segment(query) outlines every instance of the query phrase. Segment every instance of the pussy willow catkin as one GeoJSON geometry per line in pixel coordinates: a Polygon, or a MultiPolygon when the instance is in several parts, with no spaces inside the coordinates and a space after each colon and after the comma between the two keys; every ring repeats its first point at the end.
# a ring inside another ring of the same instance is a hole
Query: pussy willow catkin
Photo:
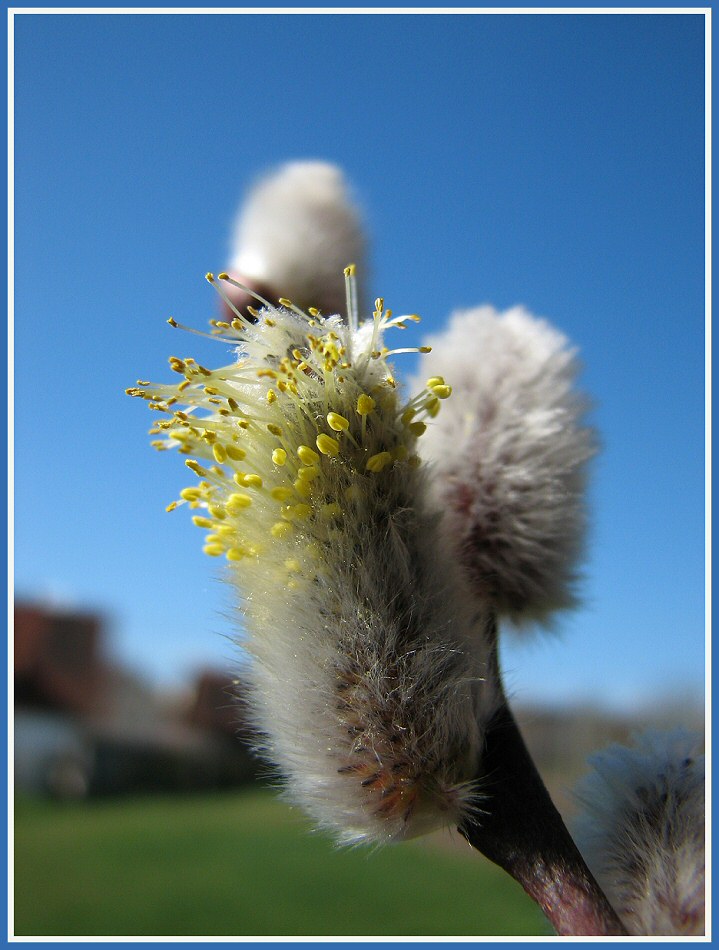
{"type": "MultiPolygon", "coordinates": [[[[176,448],[196,479],[168,508],[189,507],[194,523],[205,533],[204,551],[223,559],[244,616],[242,643],[252,659],[248,676],[249,702],[262,753],[279,768],[290,796],[343,842],[393,840],[467,818],[477,794],[474,781],[486,722],[499,702],[488,672],[484,613],[471,603],[443,547],[436,516],[425,503],[425,472],[415,445],[452,391],[442,377],[430,378],[421,393],[403,403],[389,358],[415,348],[386,349],[384,331],[404,327],[417,316],[394,317],[378,298],[372,319],[359,324],[354,294],[353,267],[346,269],[348,320],[310,310],[305,313],[283,298],[277,308],[263,299],[248,319],[238,312],[232,322],[213,321],[213,335],[237,348],[233,361],[212,370],[190,359],[170,358],[170,367],[183,378],[177,386],[140,383],[128,393],[145,398],[163,417],[152,429],[157,449],[176,448]]],[[[206,276],[218,289],[229,276],[206,276]]]]}

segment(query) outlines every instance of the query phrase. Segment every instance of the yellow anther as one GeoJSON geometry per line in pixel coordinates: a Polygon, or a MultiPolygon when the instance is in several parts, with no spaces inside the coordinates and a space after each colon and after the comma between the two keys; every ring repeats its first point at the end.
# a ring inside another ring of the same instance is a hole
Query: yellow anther
{"type": "Polygon", "coordinates": [[[427,412],[431,418],[435,418],[440,410],[440,400],[436,397],[434,397],[430,400],[429,400],[425,407],[427,412]]]}
{"type": "Polygon", "coordinates": [[[420,346],[418,349],[419,353],[426,354],[431,352],[432,351],[432,347],[427,345],[423,346],[420,346]]]}
{"type": "Polygon", "coordinates": [[[270,530],[271,535],[275,538],[278,539],[289,536],[293,530],[292,526],[287,521],[275,523],[270,530]]]}
{"type": "Polygon", "coordinates": [[[237,422],[238,427],[242,428],[244,430],[248,429],[250,424],[248,420],[242,419],[238,419],[237,422]]]}
{"type": "Polygon", "coordinates": [[[310,483],[298,478],[293,482],[293,487],[296,493],[302,497],[309,498],[311,494],[311,488],[310,483]]]}
{"type": "Polygon", "coordinates": [[[213,557],[222,556],[224,549],[221,545],[214,544],[209,545],[205,545],[202,552],[209,556],[213,557]]]}
{"type": "Polygon", "coordinates": [[[208,272],[207,274],[206,272],[205,278],[207,281],[211,283],[215,281],[214,275],[212,272],[208,272]]]}
{"type": "Polygon", "coordinates": [[[299,560],[295,558],[290,558],[285,560],[285,566],[287,570],[291,572],[298,573],[302,571],[302,566],[299,560]]]}
{"type": "Polygon", "coordinates": [[[319,317],[320,312],[317,308],[313,307],[309,307],[308,312],[311,316],[315,317],[319,317]]]}
{"type": "Polygon", "coordinates": [[[181,490],[180,494],[181,498],[187,501],[194,501],[198,500],[201,496],[201,491],[198,489],[193,487],[189,487],[181,490]]]}
{"type": "Polygon", "coordinates": [[[400,418],[403,425],[408,426],[416,414],[416,409],[410,407],[410,408],[405,409],[400,418]]]}
{"type": "Polygon", "coordinates": [[[214,523],[209,519],[205,517],[199,516],[193,516],[192,520],[195,525],[202,528],[209,529],[215,527],[214,523]]]}
{"type": "Polygon", "coordinates": [[[356,272],[356,268],[355,264],[350,264],[344,268],[344,276],[347,277],[351,276],[355,276],[356,272]]]}
{"type": "Polygon", "coordinates": [[[206,471],[196,460],[190,459],[185,459],[185,465],[193,471],[199,476],[202,477],[206,475],[206,471]]]}
{"type": "Polygon", "coordinates": [[[298,468],[298,478],[306,482],[311,482],[320,475],[320,471],[318,467],[314,465],[302,467],[298,468]]]}
{"type": "Polygon", "coordinates": [[[384,308],[384,299],[380,297],[375,299],[375,311],[381,314],[384,308]]]}
{"type": "Polygon", "coordinates": [[[257,474],[251,473],[243,476],[243,485],[250,488],[261,488],[263,484],[263,479],[257,474]]]}
{"type": "Polygon", "coordinates": [[[240,547],[234,547],[227,550],[226,554],[226,558],[231,561],[239,561],[247,556],[247,551],[240,547]]]}
{"type": "Polygon", "coordinates": [[[271,489],[270,494],[273,499],[279,502],[286,502],[293,496],[293,492],[291,488],[282,486],[279,486],[271,489]]]}
{"type": "Polygon", "coordinates": [[[222,463],[226,461],[227,454],[223,446],[216,442],[213,446],[213,455],[215,459],[218,463],[222,463]]]}
{"type": "Polygon", "coordinates": [[[282,431],[281,427],[273,423],[269,423],[266,427],[269,432],[274,435],[278,437],[282,437],[282,431]]]}
{"type": "Polygon", "coordinates": [[[277,401],[277,393],[273,389],[269,389],[267,393],[267,400],[268,404],[272,404],[277,401]]]}
{"type": "Polygon", "coordinates": [[[227,510],[232,513],[251,506],[252,504],[252,499],[249,495],[242,493],[232,493],[229,497],[226,503],[227,510]]]}
{"type": "Polygon", "coordinates": [[[342,509],[339,503],[334,502],[323,505],[319,511],[324,518],[329,519],[340,517],[342,514],[342,509]]]}
{"type": "Polygon", "coordinates": [[[366,469],[374,473],[379,473],[392,462],[392,455],[387,451],[383,451],[372,456],[367,460],[366,469]]]}
{"type": "Polygon", "coordinates": [[[229,275],[225,272],[221,272],[223,273],[218,274],[218,279],[223,280],[229,280],[229,275]]]}
{"type": "Polygon", "coordinates": [[[426,387],[431,390],[436,386],[441,385],[445,385],[445,381],[444,377],[440,376],[436,376],[429,378],[426,382],[426,387]]]}
{"type": "Polygon", "coordinates": [[[285,297],[279,297],[278,301],[281,306],[288,308],[292,308],[292,301],[285,297]]]}
{"type": "Polygon", "coordinates": [[[311,447],[304,445],[300,445],[297,450],[297,454],[300,460],[307,466],[313,466],[320,462],[320,457],[311,447]]]}
{"type": "Polygon", "coordinates": [[[369,415],[375,407],[376,403],[373,398],[365,394],[362,394],[358,397],[356,410],[359,415],[364,416],[369,415]]]}
{"type": "Polygon", "coordinates": [[[215,526],[215,532],[220,536],[224,538],[230,538],[234,536],[235,530],[233,526],[225,523],[215,526]]]}
{"type": "Polygon", "coordinates": [[[287,455],[286,451],[282,448],[276,448],[272,453],[272,460],[275,465],[280,466],[285,465],[287,459],[287,455]]]}
{"type": "Polygon", "coordinates": [[[167,321],[167,323],[171,326],[175,328],[178,326],[177,322],[175,321],[173,317],[169,317],[167,321]]]}
{"type": "Polygon", "coordinates": [[[415,437],[419,437],[424,434],[427,428],[426,423],[420,421],[411,423],[408,427],[409,429],[415,437]]]}
{"type": "Polygon", "coordinates": [[[166,512],[170,512],[176,509],[178,505],[179,504],[175,501],[172,502],[166,506],[166,512]]]}
{"type": "Polygon", "coordinates": [[[210,545],[221,544],[221,537],[217,534],[208,534],[205,539],[205,544],[210,545]]]}
{"type": "Polygon", "coordinates": [[[190,438],[190,434],[188,431],[181,429],[170,429],[168,433],[169,438],[180,441],[190,438]]]}
{"type": "Polygon", "coordinates": [[[220,520],[224,520],[227,514],[224,508],[218,505],[209,505],[208,508],[209,513],[215,518],[220,520]]]}
{"type": "Polygon", "coordinates": [[[357,484],[350,484],[345,490],[344,494],[347,499],[351,501],[359,501],[362,497],[362,491],[357,484]]]}
{"type": "Polygon", "coordinates": [[[320,452],[324,455],[333,457],[338,455],[340,450],[339,441],[324,433],[322,433],[316,437],[316,445],[320,452]]]}
{"type": "Polygon", "coordinates": [[[304,503],[300,503],[293,506],[286,506],[282,511],[282,517],[288,521],[292,521],[303,520],[311,516],[313,508],[308,504],[304,503]]]}
{"type": "Polygon", "coordinates": [[[348,419],[338,413],[332,412],[327,413],[327,422],[331,429],[338,432],[346,431],[349,427],[350,424],[348,419]]]}
{"type": "Polygon", "coordinates": [[[444,399],[448,398],[452,394],[452,390],[451,386],[445,385],[437,385],[432,388],[432,392],[440,399],[444,399]]]}
{"type": "Polygon", "coordinates": [[[227,455],[231,460],[236,461],[240,461],[244,459],[246,455],[246,451],[232,444],[225,446],[225,450],[227,455]]]}

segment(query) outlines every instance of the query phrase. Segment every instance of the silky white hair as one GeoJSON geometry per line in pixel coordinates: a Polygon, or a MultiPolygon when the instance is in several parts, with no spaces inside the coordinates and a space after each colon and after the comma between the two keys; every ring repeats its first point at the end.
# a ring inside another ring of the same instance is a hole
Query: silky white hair
{"type": "Polygon", "coordinates": [[[575,793],[582,810],[574,824],[575,839],[582,854],[631,935],[666,936],[704,934],[705,871],[704,766],[700,737],[677,728],[669,733],[651,731],[635,738],[633,748],[615,744],[589,758],[594,770],[578,783],[575,793]]]}
{"type": "Polygon", "coordinates": [[[578,364],[564,334],[519,306],[500,313],[489,305],[453,313],[446,329],[423,340],[432,346],[422,371],[445,376],[454,393],[442,415],[430,425],[420,447],[421,456],[431,464],[434,498],[443,515],[443,529],[480,599],[491,599],[499,613],[517,624],[547,620],[553,612],[576,603],[577,563],[583,549],[586,519],[585,504],[586,463],[596,449],[592,430],[582,423],[587,401],[573,388],[578,364]]]}
{"type": "Polygon", "coordinates": [[[316,307],[327,315],[343,312],[345,302],[344,267],[353,263],[364,281],[366,277],[365,238],[359,212],[340,169],[329,163],[318,161],[297,161],[285,164],[259,181],[243,203],[237,219],[228,270],[240,274],[245,281],[255,281],[273,288],[303,307],[316,307]]]}

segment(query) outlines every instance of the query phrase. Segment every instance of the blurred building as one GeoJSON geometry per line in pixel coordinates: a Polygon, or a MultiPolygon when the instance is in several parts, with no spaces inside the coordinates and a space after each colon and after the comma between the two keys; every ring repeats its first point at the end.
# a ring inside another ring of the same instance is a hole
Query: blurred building
{"type": "Polygon", "coordinates": [[[161,790],[185,790],[227,787],[253,779],[257,766],[238,734],[242,731],[241,706],[232,699],[238,687],[224,674],[206,671],[199,675],[193,688],[180,697],[161,694],[138,677],[112,663],[103,655],[104,627],[102,619],[94,614],[20,603],[15,606],[14,641],[14,680],[15,726],[14,757],[16,787],[27,792],[63,797],[161,790]]]}

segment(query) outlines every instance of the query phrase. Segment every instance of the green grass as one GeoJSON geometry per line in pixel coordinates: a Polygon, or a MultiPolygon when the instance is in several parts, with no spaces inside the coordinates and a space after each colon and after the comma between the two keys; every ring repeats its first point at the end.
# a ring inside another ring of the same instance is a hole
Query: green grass
{"type": "Polygon", "coordinates": [[[378,850],[338,850],[266,790],[191,797],[160,797],[66,805],[24,801],[17,807],[15,839],[15,935],[20,936],[238,936],[419,936],[546,935],[551,933],[541,914],[515,883],[476,853],[414,841],[378,850]]]}

